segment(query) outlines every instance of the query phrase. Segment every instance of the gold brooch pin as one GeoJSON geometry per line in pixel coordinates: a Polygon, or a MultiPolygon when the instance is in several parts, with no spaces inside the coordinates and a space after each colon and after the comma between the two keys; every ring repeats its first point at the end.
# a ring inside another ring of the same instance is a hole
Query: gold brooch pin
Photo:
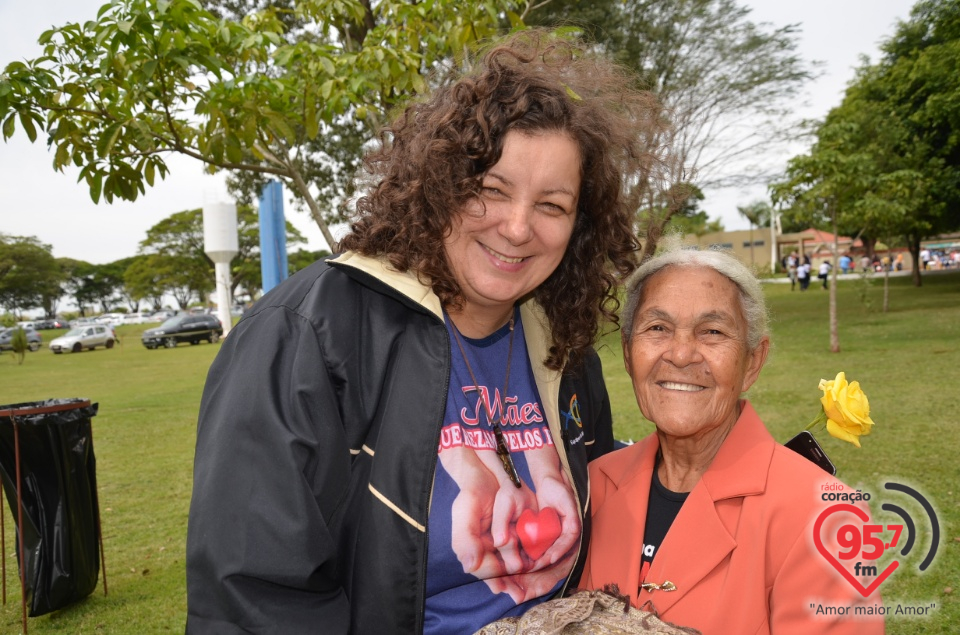
{"type": "Polygon", "coordinates": [[[645,583],[641,584],[641,589],[651,593],[656,590],[667,592],[678,590],[675,584],[668,580],[661,584],[653,583],[645,583]]]}

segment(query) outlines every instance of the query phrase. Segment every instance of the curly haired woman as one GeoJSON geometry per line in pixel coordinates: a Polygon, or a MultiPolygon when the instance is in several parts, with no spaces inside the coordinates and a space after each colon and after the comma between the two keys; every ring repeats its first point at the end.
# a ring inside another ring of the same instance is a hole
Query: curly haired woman
{"type": "Polygon", "coordinates": [[[381,146],[365,160],[373,181],[335,258],[314,264],[268,293],[232,332],[210,370],[201,405],[187,555],[189,633],[468,633],[504,615],[515,615],[563,590],[579,576],[587,540],[587,461],[613,448],[609,405],[598,359],[591,347],[606,320],[616,322],[616,285],[635,268],[630,192],[661,164],[645,147],[663,125],[654,100],[616,66],[577,43],[533,31],[494,43],[475,67],[409,106],[381,136],[381,146]]]}

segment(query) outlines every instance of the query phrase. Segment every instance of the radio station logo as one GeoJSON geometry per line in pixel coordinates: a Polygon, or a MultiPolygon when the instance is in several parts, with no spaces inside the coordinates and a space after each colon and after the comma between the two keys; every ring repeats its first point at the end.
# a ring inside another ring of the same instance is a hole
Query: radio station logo
{"type": "Polygon", "coordinates": [[[913,555],[912,559],[916,558],[915,546],[926,542],[926,533],[930,536],[929,547],[918,567],[921,572],[929,567],[936,555],[940,540],[940,528],[937,514],[925,496],[912,487],[894,482],[884,483],[885,490],[904,495],[917,502],[926,514],[926,518],[914,519],[908,511],[894,502],[883,502],[881,509],[898,517],[900,522],[883,524],[871,521],[866,511],[854,504],[859,501],[871,501],[870,493],[826,492],[821,495],[824,501],[836,503],[825,508],[818,517],[813,528],[813,540],[820,554],[865,598],[872,593],[913,555]],[[921,531],[923,540],[918,541],[918,535],[921,531]],[[885,554],[892,557],[882,559],[885,554]]]}

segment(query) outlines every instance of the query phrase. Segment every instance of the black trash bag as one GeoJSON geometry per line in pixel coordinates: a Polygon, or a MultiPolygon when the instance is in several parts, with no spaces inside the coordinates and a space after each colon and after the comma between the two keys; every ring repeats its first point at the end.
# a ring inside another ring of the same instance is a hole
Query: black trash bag
{"type": "MultiPolygon", "coordinates": [[[[86,597],[96,588],[99,571],[99,514],[97,505],[95,464],[90,419],[97,414],[98,405],[83,399],[60,399],[0,406],[0,475],[18,532],[23,534],[25,561],[19,563],[24,572],[24,593],[31,618],[63,608],[86,597]],[[15,444],[13,421],[14,416],[18,423],[23,512],[22,528],[17,513],[15,444]]],[[[18,541],[15,547],[20,560],[18,541]]]]}

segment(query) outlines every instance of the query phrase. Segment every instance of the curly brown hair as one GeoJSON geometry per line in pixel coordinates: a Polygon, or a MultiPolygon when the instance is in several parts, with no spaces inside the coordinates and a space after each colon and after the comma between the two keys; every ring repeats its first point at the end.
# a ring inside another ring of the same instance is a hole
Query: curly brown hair
{"type": "Polygon", "coordinates": [[[635,269],[638,245],[631,222],[644,184],[661,161],[654,142],[665,125],[655,97],[635,88],[637,78],[581,43],[533,29],[509,36],[490,47],[474,68],[444,83],[424,100],[409,105],[395,121],[380,134],[381,147],[364,158],[367,171],[378,180],[366,197],[359,199],[351,232],[340,241],[340,248],[385,258],[399,271],[415,270],[432,288],[444,306],[459,308],[462,304],[461,289],[439,247],[450,231],[453,219],[471,199],[479,196],[483,174],[499,161],[507,132],[514,130],[529,134],[561,131],[579,145],[582,178],[576,219],[571,239],[560,265],[533,293],[549,320],[553,342],[546,365],[556,371],[579,359],[601,333],[601,319],[617,325],[617,284],[635,269]]]}

